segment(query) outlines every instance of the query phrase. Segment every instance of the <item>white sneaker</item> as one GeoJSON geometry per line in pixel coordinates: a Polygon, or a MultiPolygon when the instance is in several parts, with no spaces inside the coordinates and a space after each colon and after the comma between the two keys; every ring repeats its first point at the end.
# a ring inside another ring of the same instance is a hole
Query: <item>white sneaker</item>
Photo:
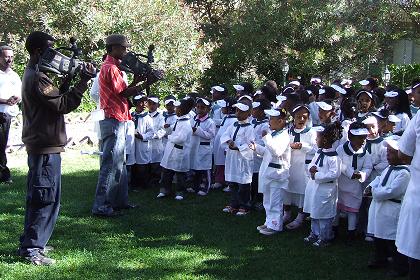
{"type": "Polygon", "coordinates": [[[207,194],[207,193],[201,190],[198,192],[197,191],[197,195],[204,196],[208,195],[207,194]]]}
{"type": "Polygon", "coordinates": [[[160,192],[157,196],[156,198],[162,198],[168,196],[164,193],[160,192]]]}
{"type": "Polygon", "coordinates": [[[373,242],[374,240],[375,239],[370,236],[366,236],[364,240],[368,242],[373,242]]]}
{"type": "Polygon", "coordinates": [[[263,229],[262,228],[259,232],[264,235],[273,235],[278,233],[281,231],[278,231],[271,229],[267,227],[268,228],[263,229]]]}
{"type": "Polygon", "coordinates": [[[222,187],[223,185],[220,183],[217,182],[211,185],[212,190],[213,189],[217,189],[222,187]]]}
{"type": "Polygon", "coordinates": [[[231,188],[228,186],[224,188],[223,187],[223,192],[231,192],[231,188]]]}
{"type": "Polygon", "coordinates": [[[175,200],[178,200],[179,201],[184,199],[184,197],[180,195],[176,195],[178,196],[175,196],[175,200]]]}
{"type": "Polygon", "coordinates": [[[190,193],[194,193],[196,191],[194,189],[189,187],[189,188],[186,189],[186,191],[190,193]]]}
{"type": "Polygon", "coordinates": [[[264,224],[262,225],[257,226],[256,230],[257,229],[259,231],[267,228],[268,227],[264,224]]]}

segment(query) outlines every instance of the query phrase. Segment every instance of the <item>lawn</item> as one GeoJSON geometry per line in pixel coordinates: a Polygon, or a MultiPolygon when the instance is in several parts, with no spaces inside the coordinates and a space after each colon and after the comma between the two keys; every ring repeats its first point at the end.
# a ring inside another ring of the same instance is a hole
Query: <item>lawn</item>
{"type": "Polygon", "coordinates": [[[24,154],[8,156],[15,157],[12,167],[14,182],[11,186],[0,185],[0,279],[291,279],[384,279],[384,272],[369,271],[366,267],[372,245],[360,240],[352,247],[346,246],[341,239],[328,248],[320,249],[305,245],[302,240],[307,235],[309,225],[296,232],[285,232],[275,236],[261,236],[254,228],[265,220],[263,213],[253,213],[245,217],[231,216],[220,211],[229,199],[226,194],[216,191],[205,197],[190,195],[183,201],[179,202],[172,199],[155,200],[157,189],[152,189],[137,193],[130,193],[130,201],[140,204],[140,208],[125,212],[124,216],[112,219],[93,218],[90,213],[97,177],[98,157],[81,155],[76,151],[69,151],[63,154],[63,186],[62,207],[58,222],[50,243],[56,249],[50,255],[57,260],[57,264],[51,267],[37,267],[26,264],[15,254],[18,244],[18,238],[22,230],[24,211],[26,167],[24,154]]]}

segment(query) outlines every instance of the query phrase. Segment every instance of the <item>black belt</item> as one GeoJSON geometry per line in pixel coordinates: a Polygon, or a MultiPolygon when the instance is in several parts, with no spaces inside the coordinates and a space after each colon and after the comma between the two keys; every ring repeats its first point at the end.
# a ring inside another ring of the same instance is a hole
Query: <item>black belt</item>
{"type": "Polygon", "coordinates": [[[305,160],[305,164],[310,164],[311,162],[311,160],[305,160]]]}
{"type": "Polygon", "coordinates": [[[141,141],[147,143],[149,141],[147,140],[143,140],[141,141]]]}
{"type": "Polygon", "coordinates": [[[278,169],[282,169],[282,165],[281,164],[273,163],[269,163],[268,167],[270,167],[278,169]]]}
{"type": "Polygon", "coordinates": [[[393,199],[387,199],[390,201],[396,203],[401,204],[401,200],[393,199]]]}
{"type": "Polygon", "coordinates": [[[325,182],[331,184],[336,182],[334,181],[328,181],[330,182],[325,182]]]}
{"type": "Polygon", "coordinates": [[[210,142],[200,142],[200,146],[201,145],[209,146],[210,144],[210,142]]]}
{"type": "Polygon", "coordinates": [[[174,148],[181,149],[183,149],[183,146],[178,144],[174,144],[174,148]]]}

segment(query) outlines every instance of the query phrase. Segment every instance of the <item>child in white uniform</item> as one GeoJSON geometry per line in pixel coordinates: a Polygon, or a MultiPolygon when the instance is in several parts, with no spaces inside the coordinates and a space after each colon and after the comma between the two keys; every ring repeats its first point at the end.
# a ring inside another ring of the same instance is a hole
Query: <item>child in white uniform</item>
{"type": "Polygon", "coordinates": [[[154,95],[150,95],[148,98],[147,106],[151,117],[153,122],[153,128],[154,134],[152,138],[149,142],[151,151],[151,162],[149,163],[150,181],[150,186],[158,185],[161,177],[161,171],[160,164],[163,154],[164,149],[163,144],[162,138],[166,135],[166,131],[164,127],[165,123],[163,115],[157,110],[159,106],[159,98],[154,95]]]}
{"type": "Polygon", "coordinates": [[[231,192],[231,203],[223,209],[224,212],[231,213],[241,216],[248,214],[250,207],[250,183],[252,182],[253,168],[253,152],[248,145],[255,141],[254,130],[248,119],[251,113],[251,107],[245,104],[246,103],[239,102],[232,107],[236,108],[236,114],[238,121],[228,127],[220,139],[221,145],[225,145],[227,147],[225,168],[225,180],[230,183],[232,189],[231,192]]]}
{"type": "Polygon", "coordinates": [[[317,132],[317,145],[319,149],[312,160],[309,166],[310,179],[305,190],[304,209],[304,213],[309,213],[311,218],[311,231],[308,237],[304,238],[304,241],[312,244],[318,247],[323,247],[328,245],[330,240],[334,239],[332,228],[333,220],[336,215],[337,201],[337,180],[341,173],[341,161],[333,147],[333,143],[341,138],[341,123],[335,122],[323,127],[319,126],[314,128],[317,132]]]}
{"type": "Polygon", "coordinates": [[[256,228],[262,235],[271,235],[283,231],[283,189],[287,187],[289,175],[290,161],[290,153],[289,138],[286,126],[287,113],[285,109],[278,110],[272,109],[270,110],[265,110],[266,114],[270,116],[270,133],[263,132],[263,136],[264,146],[254,143],[250,144],[251,149],[255,150],[258,154],[263,156],[263,161],[260,168],[259,188],[259,192],[263,193],[263,203],[266,214],[266,218],[264,224],[256,228]]]}
{"type": "Polygon", "coordinates": [[[368,232],[374,236],[374,254],[368,265],[371,268],[378,268],[385,267],[388,263],[387,257],[391,256],[393,260],[391,273],[395,276],[404,276],[408,271],[407,257],[397,252],[395,242],[399,215],[403,198],[410,180],[410,172],[407,165],[404,165],[402,161],[398,158],[398,142],[394,140],[385,140],[384,143],[387,148],[387,156],[390,166],[383,171],[381,175],[376,177],[365,190],[365,194],[372,194],[372,201],[369,211],[369,215],[368,232]]]}
{"type": "Polygon", "coordinates": [[[196,102],[196,109],[197,115],[195,116],[192,128],[191,147],[191,169],[194,173],[192,183],[192,191],[202,196],[207,195],[210,188],[211,180],[212,158],[212,142],[215,136],[216,126],[213,120],[209,117],[210,105],[211,105],[210,101],[204,98],[199,98],[196,102]],[[205,184],[201,185],[204,180],[205,184]]]}
{"type": "Polygon", "coordinates": [[[365,124],[357,122],[353,122],[349,127],[348,138],[349,140],[337,148],[337,153],[342,162],[341,169],[341,174],[338,180],[338,201],[337,205],[338,211],[335,221],[335,233],[338,233],[338,225],[340,216],[340,212],[347,214],[348,224],[347,242],[349,246],[354,239],[357,222],[357,217],[362,200],[363,189],[362,188],[362,183],[366,181],[372,170],[371,155],[365,151],[364,146],[369,131],[367,129],[365,124]]]}
{"type": "Polygon", "coordinates": [[[183,99],[174,103],[176,107],[176,113],[178,118],[173,128],[172,133],[168,136],[168,140],[161,163],[162,169],[162,176],[160,192],[157,197],[158,198],[165,197],[171,193],[173,179],[176,175],[176,185],[175,200],[183,200],[184,196],[185,183],[186,179],[186,174],[190,169],[190,162],[191,138],[192,132],[189,114],[194,105],[194,101],[190,98],[186,99],[183,99]]]}
{"type": "Polygon", "coordinates": [[[412,116],[410,108],[410,104],[407,93],[403,89],[395,88],[394,90],[386,92],[384,96],[385,96],[385,107],[395,114],[401,121],[397,123],[394,129],[393,133],[398,135],[402,135],[408,124],[412,116]]]}
{"type": "Polygon", "coordinates": [[[213,145],[213,153],[214,157],[215,173],[214,178],[215,182],[211,187],[215,189],[220,188],[225,185],[225,157],[226,159],[225,151],[226,147],[221,145],[220,140],[221,137],[228,127],[237,121],[235,113],[235,108],[232,107],[236,102],[234,98],[229,97],[224,100],[219,100],[218,103],[224,115],[224,117],[221,123],[218,131],[215,137],[213,145]]]}
{"type": "Polygon", "coordinates": [[[177,115],[176,117],[174,102],[176,101],[176,99],[173,95],[169,95],[164,98],[164,104],[166,109],[167,110],[163,112],[164,120],[164,126],[166,133],[162,140],[163,142],[163,146],[165,149],[167,141],[167,137],[171,132],[172,128],[175,123],[177,119],[177,115]]]}
{"type": "Polygon", "coordinates": [[[294,122],[289,131],[289,136],[291,151],[290,176],[288,185],[285,189],[284,196],[284,222],[287,229],[295,229],[300,227],[304,221],[305,215],[303,212],[304,197],[306,186],[309,180],[309,173],[306,172],[307,168],[307,154],[312,152],[315,153],[316,147],[316,132],[309,127],[307,125],[310,119],[310,109],[305,105],[297,105],[292,111],[294,122]],[[298,215],[292,222],[291,206],[293,205],[298,207],[298,215]]]}

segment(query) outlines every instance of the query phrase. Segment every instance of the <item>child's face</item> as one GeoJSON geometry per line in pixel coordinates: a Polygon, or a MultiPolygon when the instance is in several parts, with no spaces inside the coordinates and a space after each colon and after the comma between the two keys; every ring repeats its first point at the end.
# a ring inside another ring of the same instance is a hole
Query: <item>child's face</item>
{"type": "Polygon", "coordinates": [[[398,150],[393,149],[393,148],[388,145],[387,146],[387,159],[389,164],[392,165],[398,165],[399,163],[398,150]]]}
{"type": "Polygon", "coordinates": [[[250,115],[250,111],[249,110],[247,111],[242,111],[238,108],[236,108],[236,116],[238,120],[239,121],[243,121],[247,119],[250,115]]]}
{"type": "Polygon", "coordinates": [[[365,93],[361,93],[358,99],[357,100],[358,104],[358,108],[360,112],[364,113],[368,112],[372,105],[372,99],[365,93]]]}
{"type": "Polygon", "coordinates": [[[165,106],[166,109],[168,113],[173,113],[175,109],[175,105],[174,107],[173,102],[171,102],[166,105],[165,106]]]}
{"type": "Polygon", "coordinates": [[[369,132],[368,138],[371,139],[371,138],[375,138],[378,134],[378,126],[374,124],[368,124],[366,125],[369,132]]]}
{"type": "Polygon", "coordinates": [[[252,114],[253,118],[257,119],[258,120],[264,119],[265,115],[264,111],[261,109],[257,108],[253,108],[252,110],[252,114]]]}
{"type": "Polygon", "coordinates": [[[279,116],[270,116],[269,121],[269,126],[271,130],[276,131],[284,128],[286,123],[285,119],[284,119],[279,116]]]}
{"type": "Polygon", "coordinates": [[[228,108],[227,107],[223,107],[221,110],[221,112],[225,115],[229,114],[228,113],[228,108]]]}
{"type": "Polygon", "coordinates": [[[222,99],[223,99],[223,97],[221,93],[215,90],[213,90],[212,93],[212,100],[215,101],[222,99]]]}
{"type": "Polygon", "coordinates": [[[383,129],[382,127],[382,132],[385,133],[393,132],[394,129],[396,125],[396,123],[392,122],[388,121],[390,120],[385,120],[384,125],[383,129]]]}
{"type": "Polygon", "coordinates": [[[209,113],[210,108],[211,107],[207,106],[201,102],[196,105],[196,112],[200,117],[204,116],[209,113]]]}
{"type": "Polygon", "coordinates": [[[366,137],[368,136],[363,135],[359,135],[357,136],[350,133],[349,134],[349,140],[351,145],[353,149],[353,150],[357,151],[362,148],[366,141],[366,137]]]}
{"type": "Polygon", "coordinates": [[[183,113],[180,107],[178,106],[176,107],[175,108],[175,112],[178,117],[180,117],[184,114],[181,113],[183,113]]]}
{"type": "Polygon", "coordinates": [[[136,105],[136,112],[143,112],[146,106],[145,105],[145,101],[139,101],[136,105]]]}
{"type": "Polygon", "coordinates": [[[149,112],[155,112],[157,109],[159,105],[159,104],[154,102],[150,100],[148,100],[147,105],[149,112]]]}
{"type": "Polygon", "coordinates": [[[411,95],[413,98],[413,102],[414,106],[419,107],[420,107],[420,86],[416,88],[415,88],[412,93],[411,95]]]}
{"type": "Polygon", "coordinates": [[[305,108],[301,108],[297,110],[294,115],[294,127],[297,129],[304,129],[306,126],[309,119],[309,113],[307,109],[305,108]]]}
{"type": "Polygon", "coordinates": [[[323,124],[327,124],[331,123],[332,118],[334,115],[334,111],[332,110],[326,111],[320,108],[319,109],[319,118],[321,123],[323,124]]]}
{"type": "Polygon", "coordinates": [[[325,148],[325,143],[323,135],[321,132],[317,132],[316,142],[319,149],[320,148],[325,148]]]}
{"type": "Polygon", "coordinates": [[[385,102],[388,106],[389,109],[392,110],[396,108],[398,104],[398,100],[397,97],[385,97],[385,102]]]}

